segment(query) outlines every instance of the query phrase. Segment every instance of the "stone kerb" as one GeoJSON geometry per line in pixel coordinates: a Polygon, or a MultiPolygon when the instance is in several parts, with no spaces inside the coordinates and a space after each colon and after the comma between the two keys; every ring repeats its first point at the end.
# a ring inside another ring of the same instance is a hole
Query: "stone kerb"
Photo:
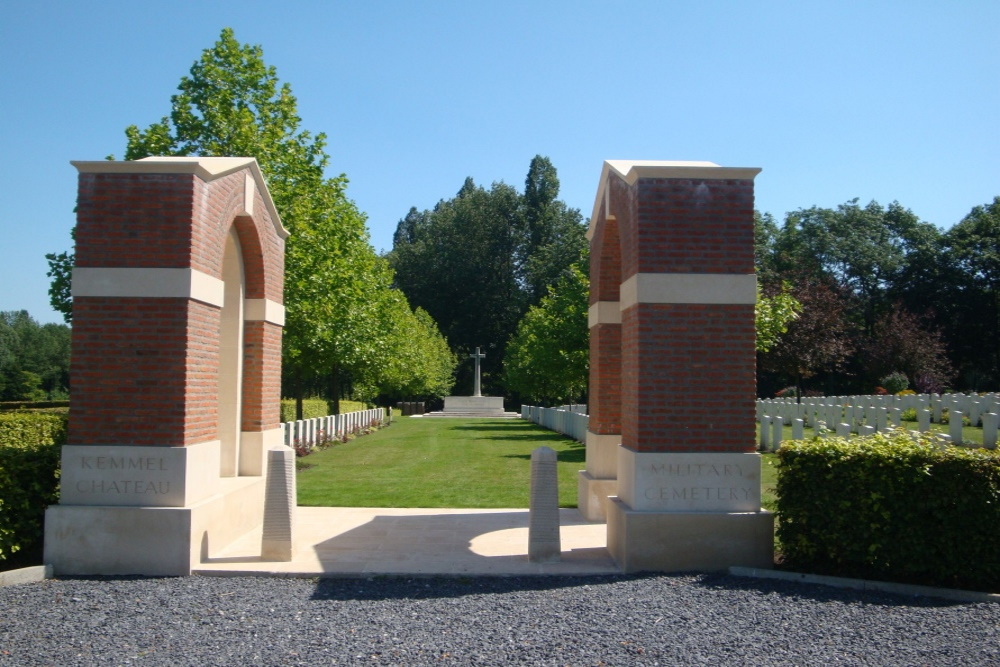
{"type": "MultiPolygon", "coordinates": [[[[608,294],[617,298],[620,337],[617,386],[606,382],[605,392],[617,396],[621,430],[615,460],[599,459],[613,469],[617,493],[606,502],[609,550],[622,569],[672,571],[687,569],[712,570],[749,562],[771,566],[773,516],[760,509],[760,471],[755,432],[755,373],[754,310],[756,287],[753,262],[753,180],[760,169],[734,169],[703,162],[606,161],[591,221],[592,286],[597,281],[599,294],[591,297],[591,368],[614,378],[614,351],[594,344],[595,328],[614,317],[608,294]],[[594,274],[593,257],[600,267],[594,274]]],[[[592,370],[591,423],[595,422],[594,374],[592,370]]],[[[587,443],[588,472],[594,451],[587,443]]]]}
{"type": "Polygon", "coordinates": [[[285,232],[255,160],[251,158],[151,158],[134,162],[73,162],[79,172],[71,375],[74,391],[67,444],[63,449],[61,499],[46,514],[45,557],[58,574],[186,574],[203,557],[261,525],[265,452],[281,442],[279,406],[285,232]]]}

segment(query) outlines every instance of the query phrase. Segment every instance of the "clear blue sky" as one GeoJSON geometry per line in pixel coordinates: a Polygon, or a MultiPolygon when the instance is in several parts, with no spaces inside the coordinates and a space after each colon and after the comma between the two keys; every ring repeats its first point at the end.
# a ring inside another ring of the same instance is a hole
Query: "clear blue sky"
{"type": "Polygon", "coordinates": [[[853,198],[902,203],[922,219],[945,229],[1000,192],[1000,3],[995,0],[868,2],[705,2],[548,0],[487,2],[357,0],[334,2],[186,1],[159,2],[10,0],[0,4],[0,131],[3,219],[0,240],[0,310],[26,309],[41,322],[62,321],[48,306],[45,253],[69,249],[77,178],[69,160],[93,160],[124,152],[126,125],[145,127],[165,115],[179,80],[228,25],[239,41],[262,45],[266,59],[297,96],[304,129],[329,135],[330,174],[347,173],[350,196],[366,214],[375,249],[389,249],[395,225],[412,205],[423,209],[455,194],[467,175],[484,185],[501,180],[522,189],[529,162],[536,153],[549,156],[559,172],[562,199],[589,216],[604,159],[709,160],[725,166],[763,168],[756,182],[757,208],[781,219],[787,211],[814,206],[834,207],[853,198]]]}

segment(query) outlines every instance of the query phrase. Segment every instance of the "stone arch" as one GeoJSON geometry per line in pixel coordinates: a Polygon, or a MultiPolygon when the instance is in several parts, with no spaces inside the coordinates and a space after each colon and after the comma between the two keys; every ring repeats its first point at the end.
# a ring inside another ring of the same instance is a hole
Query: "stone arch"
{"type": "Polygon", "coordinates": [[[73,397],[68,443],[63,452],[63,482],[60,503],[47,512],[46,557],[62,573],[187,574],[203,555],[202,544],[220,549],[261,524],[266,450],[281,445],[279,397],[285,231],[281,224],[256,161],[251,158],[151,158],[135,162],[74,162],[80,172],[76,259],[74,274],[73,397]]]}
{"type": "Polygon", "coordinates": [[[771,566],[773,517],[760,508],[760,458],[755,452],[754,400],[755,396],[754,304],[757,290],[753,262],[753,180],[759,169],[725,168],[706,162],[606,161],[603,168],[588,236],[591,242],[591,418],[587,441],[587,469],[580,474],[579,505],[587,518],[608,520],[608,549],[623,570],[717,570],[733,565],[771,566]]]}

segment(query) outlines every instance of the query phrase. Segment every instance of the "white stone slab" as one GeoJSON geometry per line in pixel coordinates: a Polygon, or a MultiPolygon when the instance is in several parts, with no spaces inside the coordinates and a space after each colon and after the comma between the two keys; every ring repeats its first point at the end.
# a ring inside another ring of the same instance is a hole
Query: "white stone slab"
{"type": "Polygon", "coordinates": [[[444,412],[474,412],[478,411],[489,412],[504,412],[503,397],[477,396],[449,396],[444,398],[444,412]]]}
{"type": "Polygon", "coordinates": [[[162,507],[184,507],[216,493],[220,466],[220,445],[219,440],[185,447],[130,446],[120,445],[66,445],[62,447],[61,490],[60,505],[162,507]]]}
{"type": "Polygon", "coordinates": [[[760,512],[761,484],[761,459],[757,453],[690,453],[634,452],[624,447],[619,447],[619,496],[631,509],[641,511],[689,512],[760,512]]]}

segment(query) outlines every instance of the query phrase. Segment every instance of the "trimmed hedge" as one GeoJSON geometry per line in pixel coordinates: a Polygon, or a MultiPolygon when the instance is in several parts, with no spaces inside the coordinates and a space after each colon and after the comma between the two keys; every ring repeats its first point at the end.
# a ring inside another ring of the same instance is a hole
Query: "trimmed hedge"
{"type": "MultiPolygon", "coordinates": [[[[310,419],[327,416],[333,414],[331,403],[324,399],[313,398],[303,400],[303,419],[310,419]]],[[[295,399],[281,399],[280,417],[282,423],[295,421],[295,399]]],[[[364,403],[342,399],[340,402],[341,412],[345,413],[367,409],[364,403]]]]}
{"type": "Polygon", "coordinates": [[[8,560],[17,551],[40,548],[43,536],[44,512],[48,505],[58,502],[61,445],[66,441],[66,415],[43,413],[0,413],[0,561],[8,560]]]}
{"type": "MultiPolygon", "coordinates": [[[[303,419],[311,419],[326,416],[330,414],[328,403],[325,399],[313,398],[303,400],[303,419]]],[[[291,422],[295,421],[295,399],[281,399],[281,422],[291,422]]]]}
{"type": "Polygon", "coordinates": [[[938,445],[933,436],[898,430],[855,439],[830,438],[787,443],[778,450],[780,466],[777,487],[778,534],[787,567],[819,573],[1000,592],[1000,452],[938,445]]]}

